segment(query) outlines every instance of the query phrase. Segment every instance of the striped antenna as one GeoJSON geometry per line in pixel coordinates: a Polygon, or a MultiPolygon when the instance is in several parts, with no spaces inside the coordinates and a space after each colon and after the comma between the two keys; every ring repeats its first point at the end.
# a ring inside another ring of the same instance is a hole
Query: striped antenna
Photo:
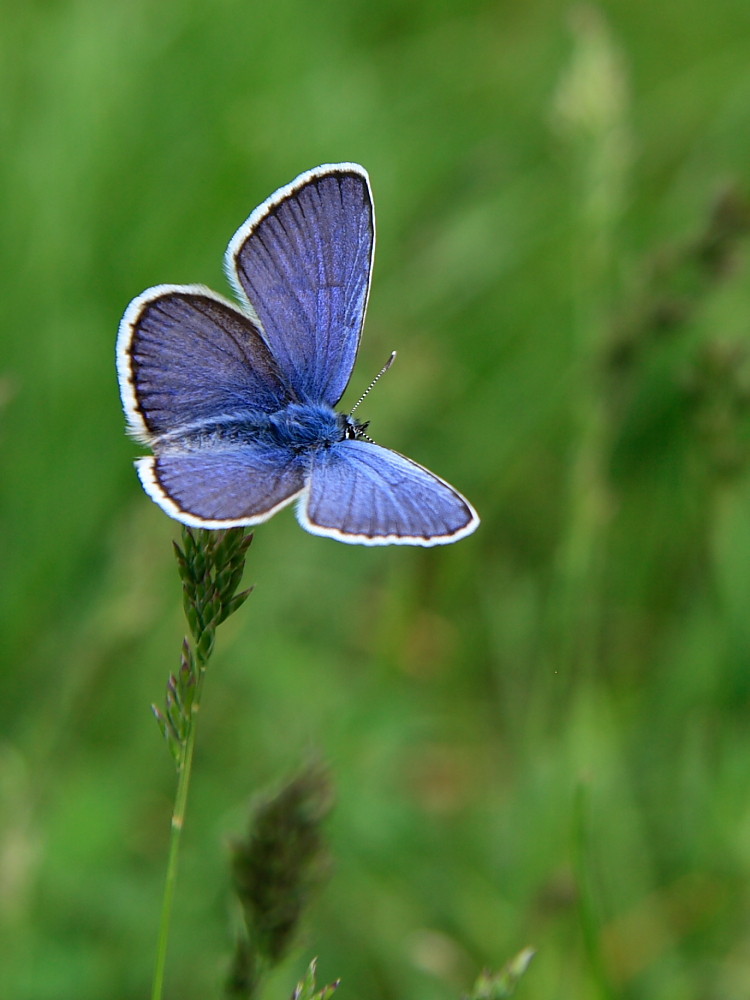
{"type": "Polygon", "coordinates": [[[351,409],[349,416],[357,409],[378,381],[389,369],[392,365],[396,357],[397,352],[393,351],[386,363],[351,409]]]}

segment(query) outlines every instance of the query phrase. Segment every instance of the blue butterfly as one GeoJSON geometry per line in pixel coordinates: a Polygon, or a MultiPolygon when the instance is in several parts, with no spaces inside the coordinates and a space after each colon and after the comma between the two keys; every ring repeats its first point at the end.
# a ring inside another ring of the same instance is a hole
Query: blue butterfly
{"type": "Polygon", "coordinates": [[[307,531],[348,543],[437,545],[455,541],[474,531],[480,520],[470,503],[450,485],[410,459],[373,443],[357,418],[334,411],[346,388],[355,362],[367,303],[374,249],[374,213],[368,174],[359,164],[343,163],[313,168],[280,189],[255,210],[232,238],[225,256],[226,271],[241,306],[237,306],[202,285],[161,285],[148,289],[130,303],[121,321],[117,345],[117,364],[121,395],[130,434],[151,447],[154,456],[138,459],[137,470],[145,491],[167,514],[188,525],[214,529],[261,523],[296,499],[298,520],[307,531]]]}

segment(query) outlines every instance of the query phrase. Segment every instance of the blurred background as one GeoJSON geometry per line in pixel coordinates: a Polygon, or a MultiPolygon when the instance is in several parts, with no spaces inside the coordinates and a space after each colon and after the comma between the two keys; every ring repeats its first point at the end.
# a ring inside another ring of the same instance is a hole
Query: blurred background
{"type": "Polygon", "coordinates": [[[378,224],[376,266],[364,341],[346,403],[352,403],[395,348],[399,361],[360,410],[374,438],[421,461],[467,493],[484,520],[472,538],[436,551],[350,547],[305,534],[288,509],[257,530],[245,577],[256,592],[222,631],[206,688],[168,965],[167,997],[219,997],[232,943],[227,844],[245,825],[250,801],[316,756],[329,763],[338,798],[328,828],[334,867],[290,959],[266,992],[284,998],[314,954],[322,981],[342,976],[341,997],[458,999],[482,967],[496,968],[527,944],[538,952],[517,993],[527,999],[731,1000],[750,996],[750,411],[750,7],[742,0],[569,4],[543,0],[322,0],[315,2],[31,0],[4,10],[0,44],[2,350],[0,356],[2,670],[0,674],[0,996],[21,1000],[141,998],[149,994],[174,782],[173,765],[149,710],[177,663],[184,625],[171,541],[179,529],[141,493],[131,462],[143,450],[125,438],[112,356],[117,325],[128,300],[157,282],[204,283],[228,295],[221,258],[234,229],[276,188],[317,163],[358,160],[371,172],[378,224]]]}

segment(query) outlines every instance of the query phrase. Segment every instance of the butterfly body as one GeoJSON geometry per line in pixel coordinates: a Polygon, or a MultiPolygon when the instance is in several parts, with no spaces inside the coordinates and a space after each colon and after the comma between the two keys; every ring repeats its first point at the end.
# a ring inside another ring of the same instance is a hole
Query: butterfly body
{"type": "Polygon", "coordinates": [[[374,244],[374,218],[368,176],[359,165],[345,163],[314,168],[274,194],[251,214],[229,244],[225,266],[239,298],[239,307],[201,285],[163,285],[147,290],[131,302],[121,322],[117,348],[118,376],[130,434],[153,449],[153,455],[135,463],[145,490],[167,513],[186,524],[212,528],[261,523],[295,500],[300,523],[310,532],[342,541],[365,544],[445,544],[471,533],[480,521],[470,504],[454,488],[413,461],[380,446],[364,435],[365,424],[335,409],[347,385],[356,356],[368,296],[374,244]]]}
{"type": "Polygon", "coordinates": [[[149,443],[160,453],[209,450],[228,450],[244,446],[254,446],[261,450],[277,448],[288,449],[292,454],[299,455],[320,448],[328,448],[340,441],[358,436],[359,423],[348,416],[337,412],[324,404],[305,404],[291,403],[270,415],[251,407],[197,422],[154,438],[149,443]]]}

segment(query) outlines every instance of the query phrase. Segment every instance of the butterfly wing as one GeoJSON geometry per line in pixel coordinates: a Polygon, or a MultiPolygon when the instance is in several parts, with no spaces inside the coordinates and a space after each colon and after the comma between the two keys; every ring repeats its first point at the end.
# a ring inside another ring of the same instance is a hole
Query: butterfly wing
{"type": "Polygon", "coordinates": [[[473,532],[479,523],[479,518],[470,503],[450,485],[421,466],[398,453],[361,440],[345,440],[328,449],[318,451],[313,459],[307,490],[300,499],[298,518],[302,526],[313,533],[330,537],[345,542],[370,545],[405,544],[428,546],[453,542],[473,532]]]}
{"type": "Polygon", "coordinates": [[[225,259],[226,271],[240,298],[257,314],[266,340],[280,368],[301,401],[324,402],[334,406],[343,395],[355,361],[367,303],[374,247],[374,214],[367,171],[353,163],[317,166],[279,190],[253,212],[230,242],[225,259]]]}
{"type": "Polygon", "coordinates": [[[131,434],[147,443],[159,436],[248,408],[269,412],[277,410],[290,400],[290,391],[283,381],[275,361],[253,321],[221,297],[201,286],[162,285],[147,290],[130,303],[121,321],[117,345],[117,363],[121,394],[131,434]]]}
{"type": "Polygon", "coordinates": [[[261,523],[299,496],[304,487],[304,469],[298,456],[284,449],[244,446],[213,451],[170,452],[138,460],[137,467],[139,476],[146,492],[167,514],[188,525],[207,528],[223,528],[261,523]]]}

